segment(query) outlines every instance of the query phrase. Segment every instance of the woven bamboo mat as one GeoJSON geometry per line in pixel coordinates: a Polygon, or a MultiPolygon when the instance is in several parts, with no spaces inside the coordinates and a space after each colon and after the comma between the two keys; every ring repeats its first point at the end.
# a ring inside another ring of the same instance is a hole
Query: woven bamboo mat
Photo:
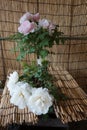
{"type": "Polygon", "coordinates": [[[62,90],[60,91],[67,96],[67,99],[66,100],[58,101],[60,102],[55,101],[54,108],[57,118],[58,116],[62,121],[64,123],[75,121],[78,121],[87,119],[87,95],[79,86],[75,80],[72,76],[72,75],[69,74],[69,72],[60,67],[56,66],[50,66],[49,68],[49,72],[55,77],[55,81],[53,83],[62,90]]]}
{"type": "MultiPolygon", "coordinates": [[[[0,106],[0,125],[3,126],[7,126],[8,124],[17,123],[18,124],[22,124],[24,122],[28,123],[33,124],[37,123],[38,119],[38,117],[34,114],[31,112],[29,112],[28,108],[23,109],[19,109],[18,107],[11,104],[10,103],[10,97],[9,92],[7,86],[7,80],[2,94],[0,106]]],[[[10,73],[12,70],[9,70],[10,73]]]]}
{"type": "MultiPolygon", "coordinates": [[[[60,102],[55,101],[54,106],[54,110],[57,118],[60,118],[63,123],[66,123],[74,121],[78,121],[87,119],[87,97],[86,93],[82,90],[74,79],[69,73],[69,72],[60,67],[56,66],[49,66],[48,71],[54,76],[55,80],[53,82],[59,89],[60,87],[61,92],[63,92],[66,96],[67,94],[68,99],[66,100],[58,101],[60,102]]],[[[25,121],[26,123],[30,123],[34,124],[37,123],[39,118],[34,114],[28,111],[28,108],[22,110],[18,109],[19,108],[11,104],[10,103],[10,97],[9,92],[6,85],[7,84],[7,80],[2,94],[0,106],[0,125],[2,126],[6,126],[7,124],[16,123],[20,124],[24,122],[25,121]]]]}

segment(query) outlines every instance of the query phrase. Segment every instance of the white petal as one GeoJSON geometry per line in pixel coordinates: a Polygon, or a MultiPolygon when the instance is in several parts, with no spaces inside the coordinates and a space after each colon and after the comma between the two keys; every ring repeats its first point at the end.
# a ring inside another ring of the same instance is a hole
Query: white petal
{"type": "Polygon", "coordinates": [[[38,89],[34,89],[32,96],[31,95],[28,101],[27,105],[30,111],[38,115],[45,114],[47,113],[49,109],[52,105],[53,104],[53,100],[52,96],[48,93],[48,89],[44,88],[45,89],[41,88],[36,88],[38,89]]]}

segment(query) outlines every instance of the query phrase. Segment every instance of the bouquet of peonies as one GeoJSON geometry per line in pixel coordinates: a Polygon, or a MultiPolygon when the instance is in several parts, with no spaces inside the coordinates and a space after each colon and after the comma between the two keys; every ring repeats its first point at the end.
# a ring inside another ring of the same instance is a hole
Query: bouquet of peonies
{"type": "Polygon", "coordinates": [[[59,27],[58,25],[54,25],[50,20],[44,19],[40,19],[40,17],[39,13],[35,14],[34,15],[28,12],[26,13],[21,17],[19,23],[20,21],[20,24],[18,28],[18,33],[15,34],[10,37],[10,39],[15,40],[17,43],[17,47],[15,49],[19,50],[20,48],[20,53],[18,57],[18,60],[22,60],[26,55],[27,54],[35,53],[37,55],[37,59],[39,57],[44,58],[50,53],[49,48],[50,48],[54,45],[57,44],[57,45],[62,42],[63,43],[64,41],[65,40],[59,37],[63,35],[63,32],[59,31],[59,27]]]}
{"type": "Polygon", "coordinates": [[[40,88],[35,88],[31,86],[31,85],[26,82],[22,81],[18,81],[19,77],[18,73],[15,71],[8,77],[9,79],[7,85],[8,89],[10,92],[10,97],[11,95],[10,102],[13,104],[17,106],[21,109],[23,109],[27,107],[30,109],[28,110],[36,114],[37,115],[46,114],[48,111],[50,106],[51,107],[53,103],[53,96],[49,94],[48,89],[46,88],[38,87],[40,88]]]}
{"type": "Polygon", "coordinates": [[[53,105],[54,99],[60,100],[60,94],[57,87],[53,85],[52,81],[53,79],[52,75],[50,75],[47,68],[48,68],[49,62],[45,60],[44,60],[50,52],[49,49],[50,48],[55,44],[59,45],[58,44],[64,41],[59,37],[64,33],[58,30],[58,26],[53,24],[50,20],[44,19],[40,19],[40,17],[39,13],[33,14],[26,12],[20,19],[20,24],[18,28],[18,32],[9,38],[17,42],[17,45],[16,49],[19,50],[19,56],[16,58],[20,61],[28,54],[35,53],[37,56],[37,61],[32,62],[32,64],[28,65],[27,63],[23,65],[23,73],[20,77],[16,71],[15,71],[8,76],[8,79],[7,86],[11,96],[10,101],[11,103],[17,106],[21,109],[23,109],[27,107],[30,109],[28,110],[38,115],[45,114],[49,112],[49,108],[53,105]]]}

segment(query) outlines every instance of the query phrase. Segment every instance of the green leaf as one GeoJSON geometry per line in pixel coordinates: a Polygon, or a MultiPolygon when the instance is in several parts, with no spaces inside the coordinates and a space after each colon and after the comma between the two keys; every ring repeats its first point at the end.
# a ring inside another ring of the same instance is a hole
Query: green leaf
{"type": "Polygon", "coordinates": [[[42,50],[39,52],[41,57],[44,58],[49,54],[49,51],[47,50],[42,50]]]}
{"type": "Polygon", "coordinates": [[[40,42],[38,46],[43,47],[41,48],[49,46],[49,39],[47,38],[45,39],[44,40],[40,42]]]}
{"type": "Polygon", "coordinates": [[[35,53],[35,51],[36,51],[34,47],[30,47],[28,53],[35,53]]]}
{"type": "Polygon", "coordinates": [[[17,58],[17,61],[20,61],[26,56],[27,52],[26,50],[25,52],[23,47],[22,49],[21,47],[20,52],[17,58]]]}

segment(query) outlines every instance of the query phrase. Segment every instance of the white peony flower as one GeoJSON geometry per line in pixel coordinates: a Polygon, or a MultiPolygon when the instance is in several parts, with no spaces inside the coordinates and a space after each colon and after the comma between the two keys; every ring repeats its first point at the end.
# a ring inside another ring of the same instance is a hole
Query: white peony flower
{"type": "Polygon", "coordinates": [[[16,87],[16,84],[13,83],[9,81],[7,83],[7,87],[9,91],[11,97],[11,94],[12,96],[16,87]]]}
{"type": "Polygon", "coordinates": [[[14,71],[14,72],[9,75],[11,76],[8,76],[9,81],[13,83],[16,83],[18,81],[19,77],[18,73],[16,72],[18,71],[14,71]]]}
{"type": "Polygon", "coordinates": [[[15,88],[15,84],[18,82],[19,76],[17,72],[15,70],[14,72],[9,75],[11,76],[8,76],[7,87],[10,92],[10,95],[12,95],[15,88]]]}
{"type": "Polygon", "coordinates": [[[27,100],[28,100],[31,94],[31,88],[29,84],[27,83],[22,82],[18,82],[15,86],[15,88],[13,94],[10,99],[10,102],[15,105],[19,107],[20,109],[24,109],[25,108],[27,104],[27,100]]]}
{"type": "Polygon", "coordinates": [[[39,88],[32,90],[33,92],[28,101],[27,105],[30,111],[36,114],[37,115],[39,115],[48,113],[49,108],[52,106],[53,102],[53,97],[48,93],[48,89],[44,88],[40,87],[42,88],[39,88]]]}

